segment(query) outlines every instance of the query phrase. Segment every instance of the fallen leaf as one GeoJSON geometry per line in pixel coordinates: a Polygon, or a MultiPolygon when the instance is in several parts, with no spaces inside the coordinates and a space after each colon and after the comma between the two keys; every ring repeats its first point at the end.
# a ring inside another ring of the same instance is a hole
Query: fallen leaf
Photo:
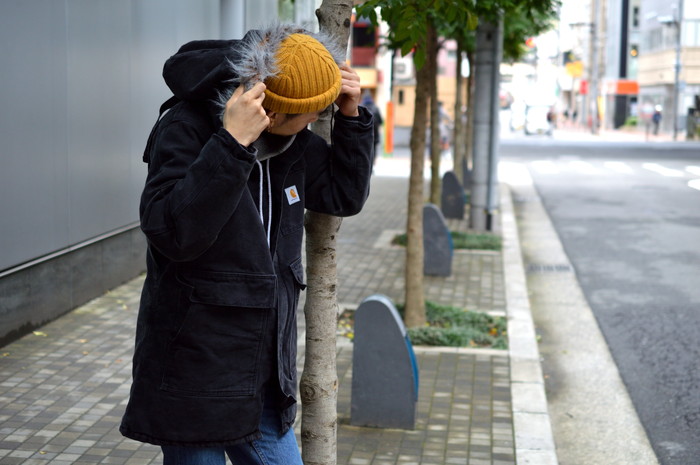
{"type": "Polygon", "coordinates": [[[33,331],[33,334],[36,336],[47,337],[48,335],[47,333],[40,331],[33,331]]]}

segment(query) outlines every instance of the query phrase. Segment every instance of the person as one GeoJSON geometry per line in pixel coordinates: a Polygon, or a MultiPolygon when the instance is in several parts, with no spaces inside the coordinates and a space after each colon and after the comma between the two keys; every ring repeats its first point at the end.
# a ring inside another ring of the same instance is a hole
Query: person
{"type": "Polygon", "coordinates": [[[661,113],[662,108],[661,105],[656,105],[652,116],[653,130],[653,134],[658,136],[659,128],[662,116],[662,111],[661,113]]]}
{"type": "Polygon", "coordinates": [[[165,63],[163,75],[174,95],[161,109],[161,116],[151,133],[143,156],[149,167],[140,205],[141,227],[148,240],[147,269],[137,321],[132,386],[120,430],[125,437],[161,446],[165,465],[225,465],[227,456],[236,464],[302,464],[292,425],[296,414],[296,318],[298,298],[305,285],[301,256],[304,209],[337,216],[358,214],[368,196],[373,142],[373,116],[361,106],[359,76],[343,62],[344,51],[337,52],[328,38],[292,26],[276,25],[264,30],[248,32],[242,40],[206,40],[187,43],[165,63]],[[332,145],[306,128],[333,102],[337,105],[332,132],[332,145]]]}
{"type": "Polygon", "coordinates": [[[441,147],[442,151],[450,149],[450,135],[452,130],[453,124],[452,118],[449,115],[444,107],[443,102],[439,101],[438,106],[439,130],[441,147]]]}
{"type": "Polygon", "coordinates": [[[361,105],[365,107],[373,116],[374,126],[374,134],[375,150],[373,159],[376,163],[377,154],[381,151],[380,147],[381,139],[380,130],[383,123],[383,118],[369,91],[365,91],[363,94],[361,105]]]}

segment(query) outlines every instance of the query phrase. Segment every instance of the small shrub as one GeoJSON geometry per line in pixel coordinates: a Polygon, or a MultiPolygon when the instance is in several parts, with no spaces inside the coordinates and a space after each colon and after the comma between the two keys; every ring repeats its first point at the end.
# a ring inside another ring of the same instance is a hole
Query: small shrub
{"type": "Polygon", "coordinates": [[[629,116],[625,121],[623,125],[623,126],[628,127],[636,127],[638,124],[638,117],[636,116],[629,116]]]}
{"type": "MultiPolygon", "coordinates": [[[[482,312],[470,311],[453,306],[439,305],[426,300],[426,312],[427,326],[416,328],[408,328],[409,337],[414,345],[422,345],[458,347],[487,347],[499,349],[506,349],[508,344],[506,331],[507,325],[506,318],[492,316],[482,312]]],[[[403,318],[405,305],[398,305],[397,309],[403,318]]]]}
{"type": "MultiPolygon", "coordinates": [[[[502,248],[502,240],[500,236],[494,234],[482,233],[468,233],[456,231],[450,231],[454,248],[457,249],[480,250],[487,250],[500,251],[502,248]]],[[[392,245],[407,246],[407,235],[403,233],[395,236],[392,241],[392,245]]]]}

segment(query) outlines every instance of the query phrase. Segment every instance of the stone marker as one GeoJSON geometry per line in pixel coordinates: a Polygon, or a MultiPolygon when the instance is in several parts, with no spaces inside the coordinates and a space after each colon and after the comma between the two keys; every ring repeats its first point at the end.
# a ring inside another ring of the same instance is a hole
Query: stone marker
{"type": "Polygon", "coordinates": [[[453,249],[453,244],[451,236],[444,218],[437,206],[433,204],[426,204],[423,209],[424,259],[424,274],[430,276],[450,276],[451,272],[453,249]]]}
{"type": "Polygon", "coordinates": [[[365,299],[355,312],[354,323],[355,335],[353,353],[351,407],[351,424],[357,426],[414,429],[418,391],[418,369],[414,353],[404,325],[392,302],[385,295],[375,294],[365,299]]]}
{"type": "Polygon", "coordinates": [[[454,172],[448,171],[444,174],[442,182],[441,205],[441,210],[445,218],[460,219],[464,219],[465,207],[465,191],[454,172]]]}

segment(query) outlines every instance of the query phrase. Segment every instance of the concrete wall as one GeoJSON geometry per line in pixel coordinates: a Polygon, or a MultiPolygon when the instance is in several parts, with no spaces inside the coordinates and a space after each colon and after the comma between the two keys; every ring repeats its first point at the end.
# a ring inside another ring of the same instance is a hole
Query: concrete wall
{"type": "Polygon", "coordinates": [[[0,343],[67,311],[143,271],[145,242],[137,228],[139,199],[147,168],[140,159],[148,133],[157,117],[158,106],[171,95],[161,78],[163,62],[188,40],[213,38],[241,36],[248,27],[260,26],[274,19],[276,0],[13,0],[0,3],[0,108],[0,273],[0,343]]]}

